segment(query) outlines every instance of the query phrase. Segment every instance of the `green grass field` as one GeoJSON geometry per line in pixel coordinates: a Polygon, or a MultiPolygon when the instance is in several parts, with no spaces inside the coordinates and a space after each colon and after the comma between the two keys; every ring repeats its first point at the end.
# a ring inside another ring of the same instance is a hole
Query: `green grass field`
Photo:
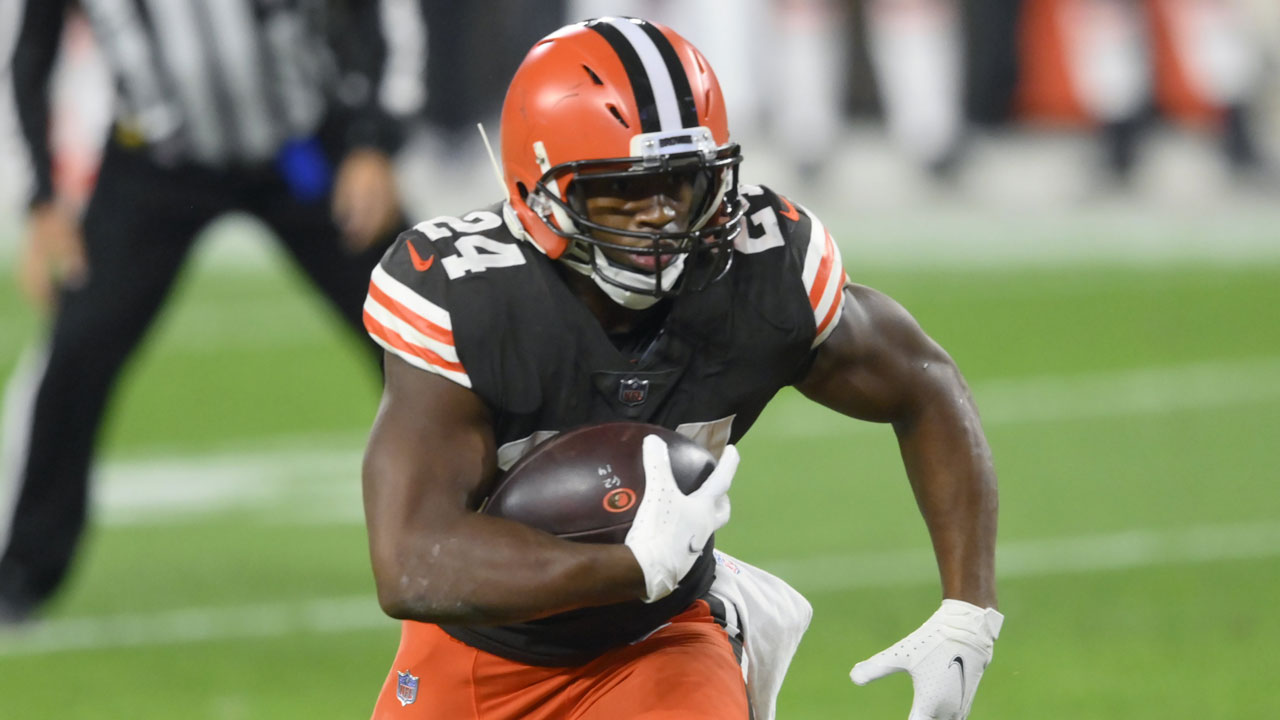
{"type": "MultiPolygon", "coordinates": [[[[1140,263],[911,271],[907,262],[862,268],[854,245],[845,246],[849,275],[901,299],[962,364],[981,407],[1001,478],[1001,601],[1008,620],[975,704],[974,718],[1280,718],[1280,700],[1269,680],[1280,643],[1280,493],[1276,489],[1280,410],[1280,263],[1140,263]]],[[[359,504],[358,469],[361,447],[377,398],[376,380],[355,343],[340,333],[286,269],[230,270],[200,266],[193,270],[117,394],[96,494],[95,521],[73,579],[43,623],[22,634],[0,634],[0,718],[366,718],[397,643],[397,624],[381,617],[373,595],[359,504]]],[[[850,666],[917,627],[940,599],[927,542],[888,429],[845,420],[785,392],[741,445],[743,464],[734,486],[734,521],[720,534],[720,547],[781,574],[809,596],[817,612],[779,701],[782,720],[905,717],[911,700],[905,675],[858,689],[846,679],[850,666]]],[[[0,286],[0,371],[9,372],[36,329],[7,277],[0,286]]]]}

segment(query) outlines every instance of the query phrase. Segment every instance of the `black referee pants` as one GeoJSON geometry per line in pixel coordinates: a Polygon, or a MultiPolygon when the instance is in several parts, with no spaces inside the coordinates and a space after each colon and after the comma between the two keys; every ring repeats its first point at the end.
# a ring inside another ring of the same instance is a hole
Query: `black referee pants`
{"type": "MultiPolygon", "coordinates": [[[[192,247],[196,234],[213,219],[230,211],[246,211],[266,222],[298,265],[352,329],[367,340],[362,323],[362,307],[371,273],[391,238],[356,256],[346,250],[331,219],[329,196],[307,203],[295,199],[272,165],[253,169],[217,170],[187,166],[170,169],[154,163],[145,152],[128,150],[112,143],[108,148],[82,224],[90,268],[87,283],[79,289],[61,292],[47,355],[28,414],[13,420],[28,423],[26,447],[16,448],[18,473],[16,499],[9,518],[0,517],[0,601],[38,605],[52,595],[66,575],[85,525],[89,468],[108,396],[122,367],[150,327],[192,247]],[[2,529],[11,520],[7,542],[2,529]]],[[[369,341],[371,364],[379,368],[381,352],[369,341]]]]}

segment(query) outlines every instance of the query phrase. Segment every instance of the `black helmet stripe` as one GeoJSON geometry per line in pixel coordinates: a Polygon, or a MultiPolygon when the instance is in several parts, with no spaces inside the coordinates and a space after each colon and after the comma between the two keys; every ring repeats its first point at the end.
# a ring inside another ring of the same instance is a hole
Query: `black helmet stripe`
{"type": "Polygon", "coordinates": [[[653,24],[643,21],[640,26],[653,42],[666,65],[673,84],[673,88],[680,114],[681,127],[690,128],[699,126],[696,104],[687,74],[669,39],[653,24]]]}
{"type": "Polygon", "coordinates": [[[607,23],[606,19],[589,21],[586,26],[601,35],[610,45],[621,60],[632,87],[641,122],[641,131],[646,133],[659,130],[661,125],[653,91],[639,55],[619,29],[607,23]]]}
{"type": "Polygon", "coordinates": [[[698,125],[696,108],[687,75],[673,47],[657,28],[642,20],[627,18],[602,18],[585,23],[587,27],[597,32],[609,43],[620,59],[631,83],[641,121],[641,132],[669,131],[698,125]]]}

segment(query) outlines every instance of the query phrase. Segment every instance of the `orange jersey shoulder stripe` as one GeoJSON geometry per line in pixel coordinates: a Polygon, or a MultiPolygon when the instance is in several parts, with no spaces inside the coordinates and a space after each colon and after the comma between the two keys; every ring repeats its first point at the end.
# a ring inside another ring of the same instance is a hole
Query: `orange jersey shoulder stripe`
{"type": "Polygon", "coordinates": [[[364,325],[369,333],[396,350],[419,358],[425,362],[440,369],[465,375],[466,371],[461,363],[449,361],[428,349],[407,342],[397,333],[381,324],[366,310],[363,314],[364,325]]]}
{"type": "Polygon", "coordinates": [[[813,285],[810,290],[809,301],[812,308],[817,311],[824,293],[832,279],[833,272],[832,267],[835,255],[834,242],[828,230],[825,234],[825,241],[822,256],[813,285]]]}
{"type": "Polygon", "coordinates": [[[447,345],[455,345],[453,334],[450,330],[437,325],[391,297],[378,287],[376,283],[370,282],[369,296],[390,313],[400,320],[432,339],[447,345]]]}
{"type": "MultiPolygon", "coordinates": [[[[822,337],[835,318],[838,316],[842,308],[843,301],[843,297],[837,297],[832,303],[826,315],[818,326],[816,336],[822,337]]],[[[848,282],[847,275],[842,269],[840,275],[840,288],[836,291],[843,294],[843,286],[848,282]]]]}

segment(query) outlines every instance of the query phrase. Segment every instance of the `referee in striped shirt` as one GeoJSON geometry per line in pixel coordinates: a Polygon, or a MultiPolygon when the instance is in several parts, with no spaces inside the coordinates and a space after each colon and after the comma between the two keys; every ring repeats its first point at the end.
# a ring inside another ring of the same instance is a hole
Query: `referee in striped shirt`
{"type": "Polygon", "coordinates": [[[54,311],[47,353],[24,367],[9,386],[5,456],[0,486],[0,624],[21,622],[40,608],[65,578],[85,523],[88,475],[95,439],[112,384],[158,312],[200,229],[230,210],[247,212],[261,219],[350,327],[364,338],[360,313],[370,272],[396,230],[403,226],[389,158],[398,141],[398,126],[378,107],[377,94],[386,47],[380,32],[378,0],[79,0],[115,78],[115,115],[95,190],[81,219],[74,216],[54,195],[48,141],[50,80],[69,0],[25,0],[11,65],[20,124],[31,155],[35,181],[19,275],[26,294],[54,311]]]}

